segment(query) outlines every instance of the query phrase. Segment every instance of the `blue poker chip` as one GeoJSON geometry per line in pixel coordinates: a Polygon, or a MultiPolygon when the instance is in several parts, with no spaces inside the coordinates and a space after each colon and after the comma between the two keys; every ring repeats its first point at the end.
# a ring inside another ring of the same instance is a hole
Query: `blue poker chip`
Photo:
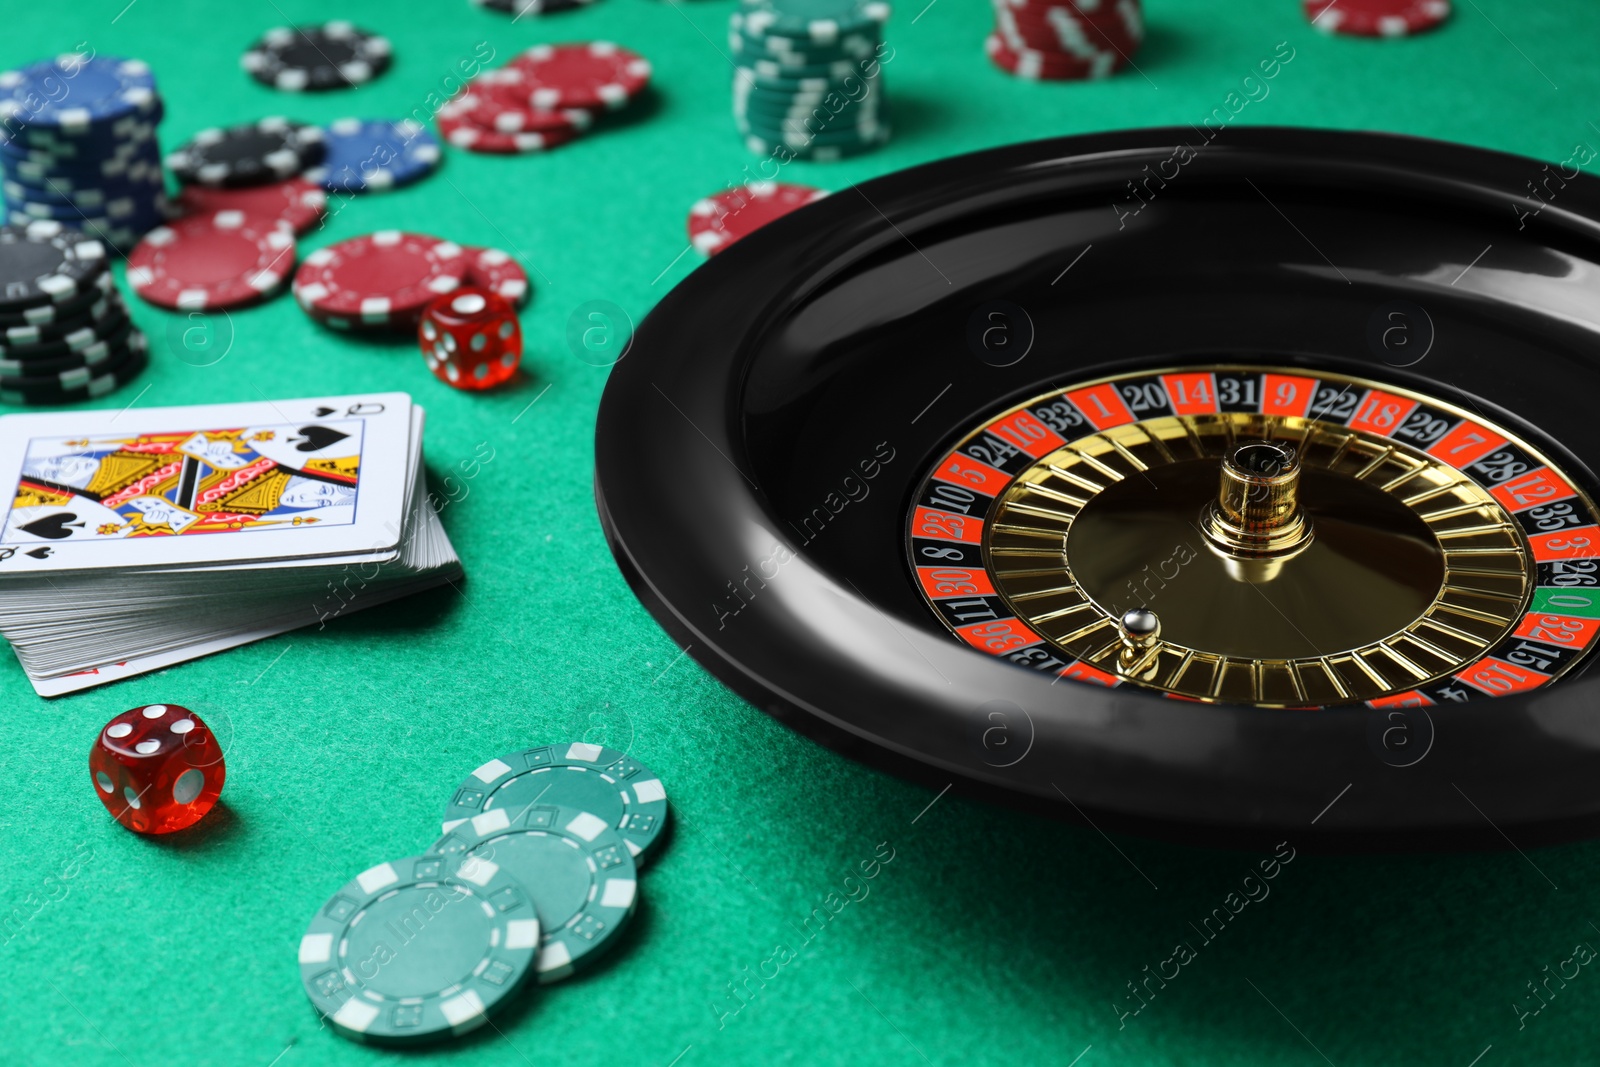
{"type": "Polygon", "coordinates": [[[161,106],[151,69],[142,61],[105,56],[87,57],[81,54],[68,54],[0,74],[0,118],[10,130],[27,129],[41,134],[51,130],[66,134],[88,134],[100,127],[133,116],[154,116],[161,106]]]}
{"type": "Polygon", "coordinates": [[[129,157],[140,153],[153,152],[160,155],[155,139],[156,124],[148,122],[134,124],[127,135],[96,140],[65,140],[25,139],[5,134],[0,127],[0,153],[6,161],[23,161],[47,167],[68,169],[91,167],[108,159],[129,157]]]}
{"type": "Polygon", "coordinates": [[[0,134],[8,146],[15,149],[65,156],[102,153],[117,148],[125,141],[150,137],[164,117],[164,105],[158,97],[154,109],[147,111],[139,111],[81,129],[22,123],[20,119],[0,120],[0,134]]]}
{"type": "Polygon", "coordinates": [[[661,780],[647,767],[626,753],[592,744],[576,742],[523,750],[503,755],[477,768],[456,788],[447,808],[443,828],[446,833],[462,822],[495,808],[516,810],[531,803],[558,804],[594,814],[619,833],[630,852],[642,865],[661,841],[668,817],[668,801],[661,780]]]}
{"type": "Polygon", "coordinates": [[[0,145],[0,172],[9,180],[42,187],[63,189],[94,188],[114,180],[147,181],[164,174],[157,143],[152,140],[108,156],[79,161],[63,160],[43,161],[14,154],[0,145]]]}
{"type": "Polygon", "coordinates": [[[422,125],[410,120],[389,121],[348,118],[336,121],[323,129],[326,156],[322,164],[305,172],[306,179],[322,184],[328,191],[356,193],[385,190],[410,184],[432,173],[442,159],[438,140],[422,125]]]}
{"type": "Polygon", "coordinates": [[[85,184],[75,187],[71,184],[48,179],[38,182],[19,180],[7,174],[0,178],[0,191],[7,202],[13,204],[25,202],[64,205],[68,204],[83,208],[95,208],[122,198],[145,200],[164,195],[165,188],[160,176],[140,168],[133,176],[102,181],[93,185],[85,184]]]}
{"type": "Polygon", "coordinates": [[[8,219],[14,223],[38,219],[54,220],[79,229],[88,229],[92,226],[145,231],[167,220],[171,210],[164,197],[138,199],[123,197],[97,205],[53,204],[6,200],[8,219]]]}

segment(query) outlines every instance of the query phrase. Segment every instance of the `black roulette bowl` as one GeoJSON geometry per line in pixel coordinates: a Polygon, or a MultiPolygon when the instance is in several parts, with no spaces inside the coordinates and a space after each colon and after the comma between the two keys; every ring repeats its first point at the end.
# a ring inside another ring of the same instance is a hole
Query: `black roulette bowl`
{"type": "Polygon", "coordinates": [[[650,313],[607,384],[597,420],[596,494],[601,520],[621,571],[660,624],[719,680],[785,724],[845,754],[931,786],[1174,840],[1250,846],[1291,837],[1334,849],[1517,847],[1592,835],[1600,824],[1600,679],[1586,657],[1549,685],[1488,698],[1405,706],[1276,707],[1179,699],[1138,685],[1087,685],[973,649],[928,605],[908,556],[907,523],[932,464],[986,420],[1048,390],[1140,369],[1228,366],[1375,379],[1447,403],[1533,440],[1583,493],[1600,493],[1600,181],[1516,156],[1401,136],[1279,128],[1232,128],[1209,142],[1185,128],[1138,130],[1027,143],[935,162],[839,191],[738,241],[688,277],[650,313]]]}

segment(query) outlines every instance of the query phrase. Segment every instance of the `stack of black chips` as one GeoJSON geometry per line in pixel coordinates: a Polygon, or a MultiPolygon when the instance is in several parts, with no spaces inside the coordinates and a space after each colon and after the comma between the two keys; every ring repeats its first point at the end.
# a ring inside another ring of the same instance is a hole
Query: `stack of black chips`
{"type": "Polygon", "coordinates": [[[53,220],[35,220],[25,224],[0,227],[0,403],[30,405],[67,403],[100,398],[138,375],[148,363],[148,345],[145,335],[134,326],[109,269],[108,249],[101,240],[53,220]]]}

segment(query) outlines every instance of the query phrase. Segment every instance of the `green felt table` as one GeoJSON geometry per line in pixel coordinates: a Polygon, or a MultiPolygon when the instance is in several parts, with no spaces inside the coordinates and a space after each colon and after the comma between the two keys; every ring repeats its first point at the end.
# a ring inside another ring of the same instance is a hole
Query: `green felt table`
{"type": "MultiPolygon", "coordinates": [[[[757,166],[733,132],[724,34],[731,1],[604,0],[576,13],[515,21],[461,1],[295,0],[12,0],[5,8],[0,67],[80,46],[150,61],[168,103],[161,139],[170,148],[199,128],[283,113],[308,120],[409,115],[454,88],[461,64],[488,47],[501,59],[537,41],[609,38],[641,50],[655,63],[657,96],[639,115],[546,156],[503,158],[450,151],[441,172],[418,187],[350,202],[301,251],[379,228],[406,228],[511,250],[531,266],[538,295],[524,315],[529,380],[491,396],[455,392],[432,379],[412,344],[343,337],[316,327],[286,297],[231,315],[232,349],[207,367],[167,340],[177,317],[140,304],[133,314],[155,343],[151,369],[110,402],[146,406],[405,389],[428,409],[427,459],[469,581],[371,612],[53,702],[35,698],[14,661],[0,663],[7,710],[0,778],[0,1041],[10,1065],[351,1065],[403,1058],[348,1042],[321,1027],[300,989],[295,949],[312,911],[354,873],[429,844],[454,783],[492,755],[536,743],[580,737],[631,749],[667,782],[676,834],[642,880],[643,910],[617,952],[594,973],[535,991],[493,1027],[426,1054],[443,1064],[865,1063],[1304,1064],[1593,1062],[1600,977],[1584,968],[1536,1002],[1529,991],[1586,942],[1600,947],[1600,844],[1478,855],[1296,858],[1210,943],[1192,928],[1243,884],[1257,857],[1098,834],[907,784],[820,749],[727,692],[655,626],[612,565],[592,506],[592,431],[606,372],[568,349],[567,316],[587,300],[608,299],[638,318],[700,261],[684,237],[687,207],[757,166]],[[229,744],[225,804],[191,833],[145,840],[114,825],[94,797],[84,763],[97,729],[117,711],[161,700],[201,709],[229,744]],[[269,26],[346,16],[392,37],[398,59],[388,75],[356,91],[296,97],[261,88],[238,70],[238,54],[269,26]],[[1179,977],[1134,1001],[1128,991],[1185,939],[1201,946],[1179,977]],[[849,877],[876,854],[893,856],[870,881],[849,877]],[[495,458],[470,480],[462,466],[487,447],[495,458]]],[[[1235,122],[1405,131],[1562,161],[1580,144],[1600,144],[1600,9],[1585,1],[1465,0],[1442,30],[1405,42],[1327,38],[1308,27],[1296,0],[1151,0],[1139,69],[1093,85],[1014,81],[984,58],[989,8],[976,0],[914,0],[891,19],[887,79],[899,126],[889,147],[849,163],[790,166],[786,178],[833,188],[933,158],[1041,136],[1203,120],[1283,41],[1295,57],[1235,122]]]]}

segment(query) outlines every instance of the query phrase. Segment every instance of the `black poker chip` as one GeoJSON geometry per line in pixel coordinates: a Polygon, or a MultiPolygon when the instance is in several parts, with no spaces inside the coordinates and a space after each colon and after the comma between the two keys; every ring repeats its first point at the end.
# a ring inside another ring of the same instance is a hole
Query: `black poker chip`
{"type": "Polygon", "coordinates": [[[96,281],[107,274],[109,264],[105,243],[54,220],[36,220],[25,224],[0,227],[0,312],[24,313],[31,308],[60,304],[71,301],[93,287],[96,281]]]}
{"type": "Polygon", "coordinates": [[[71,338],[85,329],[98,329],[103,325],[111,323],[116,314],[126,315],[126,307],[116,289],[103,292],[96,288],[90,291],[94,299],[81,309],[70,314],[60,315],[48,322],[7,325],[0,325],[0,356],[9,356],[12,352],[71,338]]]}
{"type": "Polygon", "coordinates": [[[0,377],[34,377],[107,362],[113,353],[127,342],[133,330],[132,321],[125,310],[120,309],[101,326],[81,330],[71,335],[72,341],[54,341],[39,345],[7,350],[0,354],[0,377]]]}
{"type": "Polygon", "coordinates": [[[106,395],[130,381],[145,369],[148,363],[148,341],[142,332],[133,330],[124,345],[112,353],[109,359],[97,365],[47,376],[25,377],[0,377],[0,403],[18,405],[62,404],[95,399],[106,395]]]}
{"type": "Polygon", "coordinates": [[[358,28],[346,21],[332,21],[322,25],[304,28],[282,27],[269,31],[241,57],[241,65],[256,81],[283,91],[322,91],[350,87],[368,82],[388,69],[392,61],[391,45],[387,38],[358,28]]]}
{"type": "Polygon", "coordinates": [[[0,327],[9,337],[12,330],[19,331],[11,343],[29,343],[30,330],[38,329],[41,340],[75,328],[85,316],[91,315],[95,306],[108,295],[115,291],[113,275],[107,270],[90,282],[84,291],[69,299],[59,302],[24,308],[20,311],[0,311],[0,327]],[[56,330],[55,334],[43,333],[48,329],[56,330]]]}
{"type": "Polygon", "coordinates": [[[326,152],[320,127],[292,122],[279,116],[228,128],[212,128],[201,131],[190,141],[166,157],[166,165],[180,181],[217,187],[243,187],[270,183],[291,178],[322,161],[326,152]]]}
{"type": "Polygon", "coordinates": [[[594,0],[473,0],[474,3],[489,9],[521,17],[529,15],[541,15],[577,9],[589,5],[594,0]]]}

